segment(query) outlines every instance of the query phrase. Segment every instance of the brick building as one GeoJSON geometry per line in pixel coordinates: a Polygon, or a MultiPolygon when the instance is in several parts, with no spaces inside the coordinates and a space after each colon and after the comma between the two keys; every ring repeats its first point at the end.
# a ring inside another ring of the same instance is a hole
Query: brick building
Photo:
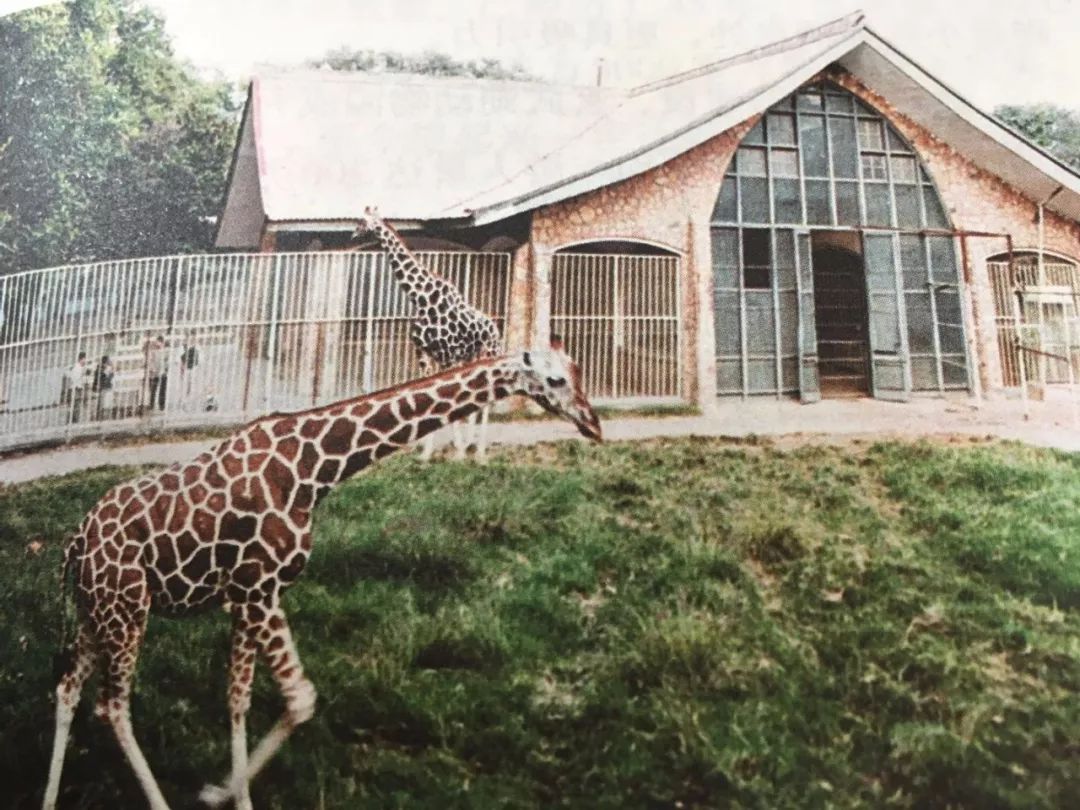
{"type": "MultiPolygon", "coordinates": [[[[357,214],[374,203],[416,249],[509,252],[507,343],[539,344],[558,331],[584,366],[589,387],[598,399],[690,401],[706,405],[722,396],[873,396],[892,400],[951,391],[1003,392],[1018,383],[1015,322],[1064,323],[1075,317],[1080,253],[1080,176],[942,85],[852,15],[790,38],[633,89],[564,87],[543,84],[318,72],[273,74],[252,81],[217,238],[218,247],[272,251],[332,250],[347,247],[357,214]]],[[[1052,383],[1069,377],[1069,364],[1051,359],[1023,369],[1052,383]]]]}

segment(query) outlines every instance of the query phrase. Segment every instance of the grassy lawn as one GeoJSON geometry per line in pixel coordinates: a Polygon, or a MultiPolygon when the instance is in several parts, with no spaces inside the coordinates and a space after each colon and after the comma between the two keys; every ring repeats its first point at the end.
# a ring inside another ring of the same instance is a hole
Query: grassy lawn
{"type": "MultiPolygon", "coordinates": [[[[340,488],[320,508],[312,564],[285,600],[301,655],[320,694],[317,712],[253,785],[257,808],[456,807],[891,807],[1046,808],[1076,806],[1080,776],[1080,457],[1014,445],[896,443],[782,450],[770,445],[689,439],[587,446],[575,443],[502,451],[488,467],[395,458],[340,488]]],[[[52,660],[61,630],[57,588],[61,538],[108,487],[134,470],[111,468],[0,490],[0,793],[3,806],[37,807],[45,780],[52,733],[52,660]]],[[[184,621],[152,619],[137,681],[133,721],[148,759],[174,807],[188,807],[204,781],[220,781],[229,763],[225,686],[228,617],[218,613],[184,621]]],[[[68,807],[141,807],[141,794],[108,731],[90,716],[90,691],[76,719],[61,795],[68,807]]],[[[281,705],[265,675],[258,679],[250,728],[263,733],[281,705]]]]}

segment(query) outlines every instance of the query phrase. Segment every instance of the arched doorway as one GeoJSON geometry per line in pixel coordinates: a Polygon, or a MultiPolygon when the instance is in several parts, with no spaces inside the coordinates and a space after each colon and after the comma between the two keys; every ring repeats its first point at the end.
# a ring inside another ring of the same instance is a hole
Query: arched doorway
{"type": "Polygon", "coordinates": [[[565,247],[555,253],[552,264],[550,321],[552,335],[559,335],[582,369],[585,387],[593,400],[648,401],[679,400],[681,393],[682,369],[680,298],[680,257],[673,251],[653,244],[622,240],[599,240],[565,247]]]}
{"type": "MultiPolygon", "coordinates": [[[[821,82],[806,85],[768,110],[742,141],[722,183],[711,218],[717,382],[718,395],[797,394],[810,401],[820,396],[823,352],[828,352],[817,329],[819,291],[815,290],[815,256],[831,240],[850,240],[849,253],[860,257],[866,308],[866,390],[882,399],[906,399],[910,392],[969,388],[968,370],[955,245],[951,225],[932,182],[915,151],[882,115],[836,84],[821,82]]],[[[830,386],[824,393],[847,393],[842,386],[830,386]]]]}
{"type": "Polygon", "coordinates": [[[1080,269],[1073,259],[1043,251],[1041,258],[1038,250],[1016,250],[1011,254],[1003,253],[987,258],[987,269],[993,294],[997,341],[1003,386],[1018,387],[1023,380],[1045,385],[1066,384],[1080,378],[1080,269]],[[1036,351],[1021,354],[1018,340],[1036,351]],[[1073,366],[1070,379],[1070,358],[1073,366]]]}

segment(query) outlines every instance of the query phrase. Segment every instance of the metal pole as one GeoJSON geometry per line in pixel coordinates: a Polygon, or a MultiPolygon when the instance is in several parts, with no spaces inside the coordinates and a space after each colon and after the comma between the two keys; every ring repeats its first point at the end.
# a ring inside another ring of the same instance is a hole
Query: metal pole
{"type": "MultiPolygon", "coordinates": [[[[1037,272],[1038,286],[1041,288],[1046,286],[1044,257],[1045,235],[1044,203],[1040,203],[1037,208],[1038,226],[1038,239],[1037,272]]],[[[1039,382],[1045,391],[1047,383],[1047,368],[1046,359],[1040,355],[1038,360],[1039,382]]],[[[1039,345],[1042,346],[1044,331],[1044,307],[1042,301],[1037,299],[1038,315],[1039,345]]]]}
{"type": "Polygon", "coordinates": [[[1067,316],[1064,319],[1066,350],[1069,389],[1070,393],[1072,422],[1075,427],[1080,425],[1080,411],[1078,411],[1078,404],[1073,363],[1072,324],[1072,319],[1067,316]]]}
{"type": "Polygon", "coordinates": [[[1019,288],[1015,286],[1012,300],[1014,311],[1015,337],[1017,348],[1021,394],[1024,420],[1030,419],[1030,409],[1027,385],[1026,363],[1023,348],[1021,325],[1022,325],[1019,288]]]}
{"type": "Polygon", "coordinates": [[[267,412],[272,410],[271,406],[270,395],[273,377],[273,372],[277,351],[277,339],[279,315],[278,308],[280,278],[282,254],[272,254],[273,272],[272,286],[269,304],[269,332],[264,377],[263,410],[267,412]]]}
{"type": "MultiPolygon", "coordinates": [[[[90,270],[90,265],[85,265],[80,268],[75,268],[79,276],[78,296],[79,310],[78,324],[76,330],[75,358],[77,358],[82,347],[83,335],[83,322],[85,309],[82,305],[85,298],[86,288],[86,278],[90,270]]],[[[70,407],[64,433],[64,441],[69,441],[71,437],[71,427],[74,416],[77,410],[83,417],[81,403],[75,402],[81,395],[83,385],[72,389],[70,407]]],[[[63,301],[59,312],[63,312],[63,301]]]]}
{"type": "Polygon", "coordinates": [[[366,279],[366,299],[362,316],[365,321],[362,384],[364,393],[371,393],[374,389],[374,353],[375,349],[374,336],[375,325],[374,306],[374,298],[375,286],[378,276],[377,269],[381,263],[381,253],[358,253],[360,277],[366,279]]]}

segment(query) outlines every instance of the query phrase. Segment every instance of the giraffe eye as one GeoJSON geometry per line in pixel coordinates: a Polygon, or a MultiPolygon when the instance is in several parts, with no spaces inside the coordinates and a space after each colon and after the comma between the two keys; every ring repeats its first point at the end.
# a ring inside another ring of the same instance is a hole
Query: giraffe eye
{"type": "Polygon", "coordinates": [[[566,378],[548,377],[547,380],[548,385],[553,388],[558,388],[566,385],[566,378]]]}

